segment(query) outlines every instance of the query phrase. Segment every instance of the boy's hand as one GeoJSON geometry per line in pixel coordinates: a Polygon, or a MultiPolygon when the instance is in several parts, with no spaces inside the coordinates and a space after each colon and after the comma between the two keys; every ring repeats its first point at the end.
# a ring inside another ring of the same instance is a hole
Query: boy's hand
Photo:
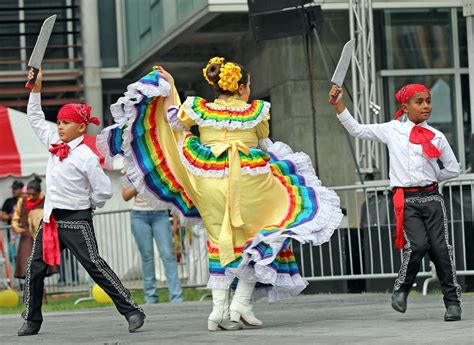
{"type": "Polygon", "coordinates": [[[343,102],[342,99],[344,93],[343,88],[336,85],[333,85],[330,90],[329,93],[329,98],[335,97],[336,99],[334,105],[338,114],[345,110],[345,106],[343,102]]]}
{"type": "MultiPolygon", "coordinates": [[[[31,90],[31,92],[35,93],[39,93],[41,92],[42,82],[42,70],[40,69],[37,75],[36,80],[34,86],[31,90]]],[[[30,80],[34,78],[34,70],[32,67],[28,73],[28,77],[27,75],[28,80],[30,80]]]]}

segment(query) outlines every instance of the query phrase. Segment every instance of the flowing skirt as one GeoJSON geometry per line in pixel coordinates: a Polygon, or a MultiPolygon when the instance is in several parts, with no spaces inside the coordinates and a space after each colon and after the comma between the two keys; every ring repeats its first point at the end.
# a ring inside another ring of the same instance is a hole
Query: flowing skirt
{"type": "Polygon", "coordinates": [[[317,246],[327,242],[342,219],[338,195],[320,184],[308,156],[301,152],[293,152],[289,146],[281,142],[267,143],[266,152],[258,148],[251,148],[248,154],[240,153],[240,196],[239,207],[244,226],[232,229],[233,261],[224,263],[218,249],[222,225],[227,219],[226,206],[229,195],[229,160],[226,152],[216,158],[207,146],[201,144],[198,137],[185,130],[174,131],[165,120],[163,97],[174,91],[160,76],[156,69],[129,86],[126,93],[110,108],[116,123],[103,131],[97,140],[98,149],[108,158],[118,154],[123,156],[126,175],[124,182],[132,185],[151,206],[168,207],[180,220],[184,226],[202,221],[208,233],[209,266],[210,274],[208,288],[229,288],[238,278],[257,282],[259,295],[267,295],[270,302],[282,300],[298,294],[306,287],[307,283],[300,275],[291,247],[292,239],[317,246]]]}

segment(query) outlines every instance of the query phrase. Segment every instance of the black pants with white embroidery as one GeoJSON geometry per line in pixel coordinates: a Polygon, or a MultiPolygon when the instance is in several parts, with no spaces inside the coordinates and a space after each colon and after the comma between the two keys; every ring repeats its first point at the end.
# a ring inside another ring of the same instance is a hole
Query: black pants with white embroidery
{"type": "MultiPolygon", "coordinates": [[[[144,312],[137,304],[131,300],[130,292],[125,288],[117,276],[99,254],[93,227],[92,221],[90,220],[57,220],[58,235],[61,249],[68,248],[86,270],[90,276],[112,299],[119,313],[123,315],[139,311],[144,312]]],[[[41,323],[43,319],[41,310],[44,285],[44,281],[48,266],[43,260],[42,240],[43,228],[41,224],[33,246],[32,253],[29,259],[25,283],[24,298],[24,302],[26,308],[22,315],[25,320],[37,322],[41,323]]]]}
{"type": "Polygon", "coordinates": [[[430,260],[434,263],[441,286],[444,297],[444,304],[447,305],[460,305],[461,289],[456,279],[456,273],[453,258],[452,246],[449,243],[447,218],[444,200],[437,190],[432,191],[424,191],[412,193],[405,192],[404,226],[404,230],[406,242],[403,252],[403,258],[398,277],[395,282],[394,290],[409,292],[414,283],[416,276],[420,268],[423,257],[428,253],[430,260]]]}

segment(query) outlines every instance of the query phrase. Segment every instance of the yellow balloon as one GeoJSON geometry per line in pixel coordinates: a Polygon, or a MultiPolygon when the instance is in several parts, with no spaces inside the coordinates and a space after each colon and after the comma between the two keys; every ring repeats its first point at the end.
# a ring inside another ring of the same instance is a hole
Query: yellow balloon
{"type": "Polygon", "coordinates": [[[92,296],[96,302],[103,304],[112,302],[112,300],[110,297],[99,285],[95,284],[94,284],[92,288],[92,296]]]}
{"type": "Polygon", "coordinates": [[[5,290],[0,292],[0,307],[13,307],[17,306],[19,299],[18,293],[14,290],[5,290]]]}

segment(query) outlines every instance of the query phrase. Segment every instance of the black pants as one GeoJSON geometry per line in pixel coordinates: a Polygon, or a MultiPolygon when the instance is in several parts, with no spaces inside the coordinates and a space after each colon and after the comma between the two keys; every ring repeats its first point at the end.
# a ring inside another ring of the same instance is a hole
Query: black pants
{"type": "Polygon", "coordinates": [[[413,193],[405,193],[404,226],[404,230],[406,242],[403,252],[403,259],[397,280],[395,282],[394,290],[408,292],[414,283],[422,261],[423,257],[428,253],[430,260],[434,263],[441,286],[444,297],[444,304],[447,305],[460,305],[461,289],[456,279],[456,273],[453,260],[452,248],[449,244],[448,239],[448,227],[446,210],[443,198],[436,189],[435,191],[424,191],[413,193]]]}
{"type": "MultiPolygon", "coordinates": [[[[74,211],[54,210],[58,231],[58,236],[61,250],[68,248],[86,270],[94,281],[110,296],[121,315],[136,312],[144,312],[137,304],[131,300],[130,292],[126,289],[116,275],[104,260],[99,256],[90,210],[74,211]]],[[[41,310],[45,276],[48,266],[44,263],[42,245],[43,227],[42,222],[33,245],[32,253],[29,259],[25,282],[24,301],[26,308],[22,315],[25,320],[41,323],[43,319],[41,310]]]]}

